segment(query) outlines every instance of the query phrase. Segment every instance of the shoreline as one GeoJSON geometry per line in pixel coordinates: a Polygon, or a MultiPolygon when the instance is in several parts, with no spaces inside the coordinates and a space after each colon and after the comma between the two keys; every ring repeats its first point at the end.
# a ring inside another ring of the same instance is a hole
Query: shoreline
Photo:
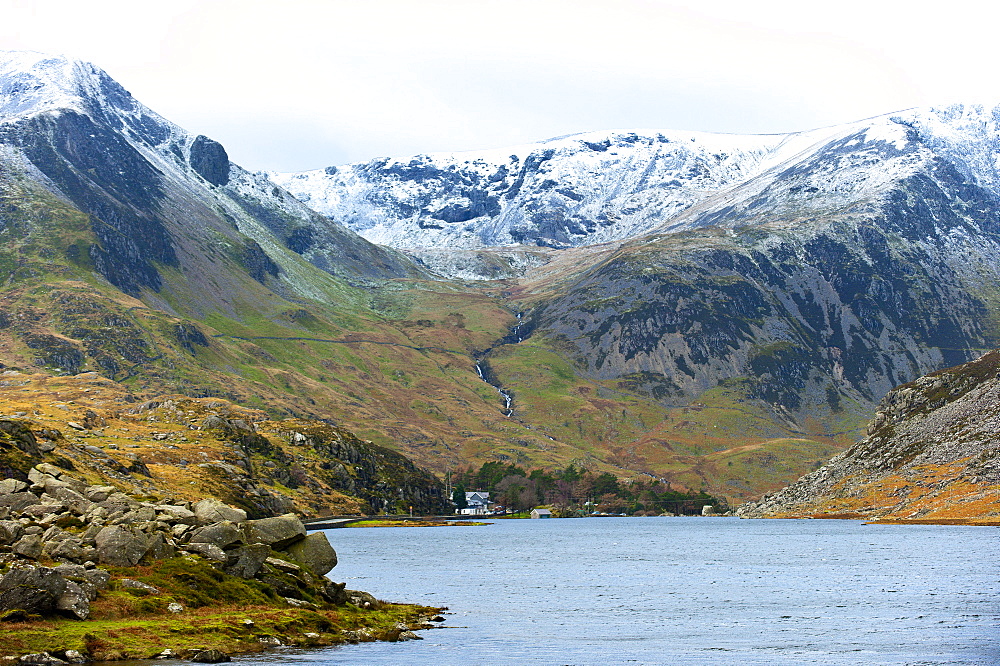
{"type": "Polygon", "coordinates": [[[415,631],[436,628],[435,623],[445,620],[439,614],[447,609],[415,605],[377,602],[377,608],[341,607],[323,610],[269,606],[243,607],[212,607],[194,610],[182,618],[151,615],[130,618],[81,621],[59,618],[4,624],[4,647],[0,653],[0,664],[61,663],[56,661],[44,661],[45,654],[70,663],[174,658],[189,660],[205,652],[214,651],[225,657],[260,653],[278,647],[318,648],[381,641],[421,640],[415,631]],[[43,656],[36,661],[22,661],[28,655],[43,656]]]}

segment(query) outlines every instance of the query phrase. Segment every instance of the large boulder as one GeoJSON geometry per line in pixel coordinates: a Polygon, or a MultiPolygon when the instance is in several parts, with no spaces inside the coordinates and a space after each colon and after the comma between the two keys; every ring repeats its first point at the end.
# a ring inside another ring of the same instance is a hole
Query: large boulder
{"type": "Polygon", "coordinates": [[[200,528],[194,531],[189,538],[189,543],[205,543],[212,544],[223,549],[231,545],[240,541],[244,538],[243,532],[237,524],[231,521],[221,521],[200,528]]]}
{"type": "Polygon", "coordinates": [[[208,524],[223,521],[241,522],[246,520],[247,516],[245,511],[230,506],[214,498],[206,498],[196,503],[193,507],[193,511],[199,524],[208,524]]]}
{"type": "Polygon", "coordinates": [[[282,550],[306,537],[306,529],[298,518],[293,514],[285,514],[281,516],[248,521],[244,522],[245,544],[262,544],[267,545],[276,550],[282,550]]]}
{"type": "Polygon", "coordinates": [[[14,567],[0,579],[0,613],[18,609],[33,614],[47,614],[54,610],[57,602],[66,590],[67,582],[59,573],[50,568],[31,566],[14,567]]]}
{"type": "Polygon", "coordinates": [[[167,522],[188,525],[195,525],[197,522],[197,517],[194,512],[187,509],[181,506],[173,505],[161,505],[156,507],[157,512],[161,520],[166,520],[167,522]]]}
{"type": "Polygon", "coordinates": [[[10,478],[0,480],[0,494],[8,494],[25,491],[28,487],[28,484],[21,480],[10,478]]]}
{"type": "Polygon", "coordinates": [[[4,495],[0,495],[0,507],[9,507],[11,511],[15,513],[23,511],[26,507],[40,504],[41,502],[37,496],[30,492],[25,491],[23,492],[16,492],[4,495]]]}
{"type": "Polygon", "coordinates": [[[0,545],[10,545],[14,543],[22,537],[24,533],[24,528],[19,522],[10,520],[0,520],[0,545]]]}
{"type": "Polygon", "coordinates": [[[149,547],[148,537],[141,533],[133,531],[120,525],[111,525],[102,529],[96,535],[95,540],[99,559],[101,563],[115,566],[135,566],[143,558],[149,547]]]}
{"type": "Polygon", "coordinates": [[[43,541],[41,535],[33,534],[35,535],[25,535],[12,545],[12,551],[16,554],[31,559],[37,560],[41,556],[43,549],[43,541]]]}
{"type": "Polygon", "coordinates": [[[246,579],[252,579],[261,569],[265,561],[270,556],[270,549],[267,545],[257,544],[259,545],[243,546],[228,553],[228,563],[225,570],[228,574],[246,579]]]}
{"type": "Polygon", "coordinates": [[[66,615],[82,620],[88,619],[90,612],[90,600],[88,592],[75,582],[71,581],[66,581],[66,586],[64,591],[58,598],[55,605],[56,610],[66,615]]]}
{"type": "Polygon", "coordinates": [[[212,544],[206,543],[190,543],[185,546],[186,550],[202,555],[204,558],[222,563],[228,562],[228,555],[220,548],[212,544]]]}
{"type": "Polygon", "coordinates": [[[287,553],[314,573],[320,576],[324,575],[334,568],[338,561],[336,552],[329,542],[326,535],[321,532],[314,532],[303,539],[290,545],[285,549],[287,553]]]}

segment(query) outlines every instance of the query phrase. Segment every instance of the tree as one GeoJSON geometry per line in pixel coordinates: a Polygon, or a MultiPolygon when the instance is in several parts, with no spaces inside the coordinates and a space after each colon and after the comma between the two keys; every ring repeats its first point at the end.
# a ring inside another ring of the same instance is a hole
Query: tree
{"type": "Polygon", "coordinates": [[[464,484],[457,484],[454,489],[452,495],[452,500],[455,505],[457,510],[460,511],[468,507],[468,503],[466,499],[466,492],[464,484]]]}

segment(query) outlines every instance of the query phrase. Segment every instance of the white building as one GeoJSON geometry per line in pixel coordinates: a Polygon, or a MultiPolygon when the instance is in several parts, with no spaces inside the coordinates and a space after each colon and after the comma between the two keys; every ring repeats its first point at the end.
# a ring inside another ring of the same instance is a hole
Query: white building
{"type": "Polygon", "coordinates": [[[487,515],[489,512],[489,493],[480,491],[465,492],[467,507],[459,512],[463,515],[487,515]]]}

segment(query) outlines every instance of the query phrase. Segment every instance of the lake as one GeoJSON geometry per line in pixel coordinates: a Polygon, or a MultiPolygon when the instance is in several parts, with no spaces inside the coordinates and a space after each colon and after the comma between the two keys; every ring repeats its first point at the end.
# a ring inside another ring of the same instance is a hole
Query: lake
{"type": "Polygon", "coordinates": [[[984,527],[870,525],[853,521],[679,518],[597,518],[554,520],[501,520],[483,527],[349,528],[327,531],[341,559],[330,577],[383,599],[450,607],[443,628],[421,632],[422,641],[354,645],[306,651],[287,650],[233,660],[235,664],[490,664],[710,664],[715,665],[846,664],[1000,664],[1000,531],[984,527]]]}

